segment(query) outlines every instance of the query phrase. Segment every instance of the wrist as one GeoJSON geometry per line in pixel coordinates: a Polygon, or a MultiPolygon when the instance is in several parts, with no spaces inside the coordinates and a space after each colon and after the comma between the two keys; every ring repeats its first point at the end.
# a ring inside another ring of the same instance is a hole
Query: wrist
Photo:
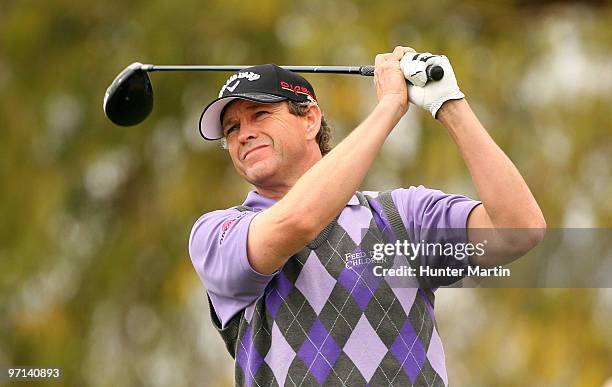
{"type": "Polygon", "coordinates": [[[461,99],[454,99],[445,101],[437,111],[435,118],[439,120],[443,124],[451,120],[458,115],[462,113],[468,106],[467,102],[464,97],[461,99]]]}
{"type": "Polygon", "coordinates": [[[392,112],[395,119],[399,121],[400,118],[407,112],[408,108],[408,101],[406,98],[402,98],[396,95],[384,95],[379,101],[378,105],[385,110],[392,112]]]}

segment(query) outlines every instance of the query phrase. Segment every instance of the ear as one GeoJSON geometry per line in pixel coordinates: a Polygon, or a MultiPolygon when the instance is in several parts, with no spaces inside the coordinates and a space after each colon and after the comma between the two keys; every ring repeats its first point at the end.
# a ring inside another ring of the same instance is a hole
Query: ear
{"type": "Polygon", "coordinates": [[[321,125],[321,121],[322,113],[318,105],[314,103],[309,105],[308,110],[305,116],[307,126],[306,128],[305,135],[307,140],[315,139],[319,131],[321,125]]]}

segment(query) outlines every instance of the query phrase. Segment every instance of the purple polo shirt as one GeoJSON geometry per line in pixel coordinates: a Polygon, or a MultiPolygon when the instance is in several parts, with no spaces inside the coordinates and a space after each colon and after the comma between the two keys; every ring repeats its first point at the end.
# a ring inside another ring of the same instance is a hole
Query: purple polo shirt
{"type": "MultiPolygon", "coordinates": [[[[257,212],[242,212],[236,209],[231,208],[206,213],[198,219],[192,229],[189,241],[189,253],[197,273],[207,290],[217,315],[224,328],[231,318],[260,297],[275,274],[265,275],[256,272],[251,266],[247,257],[247,240],[249,224],[257,212]]],[[[468,215],[474,207],[480,203],[464,196],[445,193],[441,191],[418,186],[405,189],[395,189],[391,195],[411,240],[420,241],[422,232],[428,229],[445,228],[466,228],[468,215]]],[[[251,190],[243,204],[260,211],[272,206],[276,201],[260,195],[251,190]]],[[[343,211],[349,211],[352,206],[360,206],[357,198],[354,194],[343,211]]],[[[377,192],[363,192],[375,197],[377,192]]]]}

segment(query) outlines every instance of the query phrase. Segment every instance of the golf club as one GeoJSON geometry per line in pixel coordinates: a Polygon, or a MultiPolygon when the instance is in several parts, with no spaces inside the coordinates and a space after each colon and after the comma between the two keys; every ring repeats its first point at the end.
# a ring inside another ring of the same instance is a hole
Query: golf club
{"type": "MultiPolygon", "coordinates": [[[[183,65],[179,66],[143,64],[135,62],[124,69],[113,81],[106,91],[103,103],[103,108],[106,116],[114,123],[121,126],[132,126],[140,123],[146,119],[153,109],[153,88],[149,77],[147,73],[157,71],[239,71],[252,65],[183,65]]],[[[370,65],[362,66],[279,66],[287,70],[303,73],[321,73],[354,74],[365,76],[373,76],[375,67],[370,65]]],[[[445,71],[439,66],[428,66],[426,70],[428,79],[435,81],[442,79],[445,71]]]]}

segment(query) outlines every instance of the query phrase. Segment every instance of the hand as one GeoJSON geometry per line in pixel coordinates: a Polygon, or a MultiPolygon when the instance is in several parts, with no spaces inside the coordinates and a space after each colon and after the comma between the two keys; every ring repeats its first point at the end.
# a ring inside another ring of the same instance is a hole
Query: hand
{"type": "Polygon", "coordinates": [[[404,57],[406,53],[415,52],[413,48],[397,46],[392,53],[378,54],[375,59],[374,81],[379,102],[386,100],[390,100],[399,103],[402,113],[406,112],[408,108],[408,91],[405,77],[400,67],[400,60],[404,57]]]}
{"type": "Polygon", "coordinates": [[[429,53],[411,54],[404,55],[400,62],[400,66],[406,79],[410,81],[413,85],[408,86],[410,101],[416,105],[430,111],[434,119],[440,108],[446,101],[465,98],[465,95],[459,89],[452,67],[447,57],[443,55],[433,55],[429,53]],[[444,76],[441,80],[427,82],[427,76],[424,70],[429,66],[437,66],[442,66],[444,72],[444,76]]]}

